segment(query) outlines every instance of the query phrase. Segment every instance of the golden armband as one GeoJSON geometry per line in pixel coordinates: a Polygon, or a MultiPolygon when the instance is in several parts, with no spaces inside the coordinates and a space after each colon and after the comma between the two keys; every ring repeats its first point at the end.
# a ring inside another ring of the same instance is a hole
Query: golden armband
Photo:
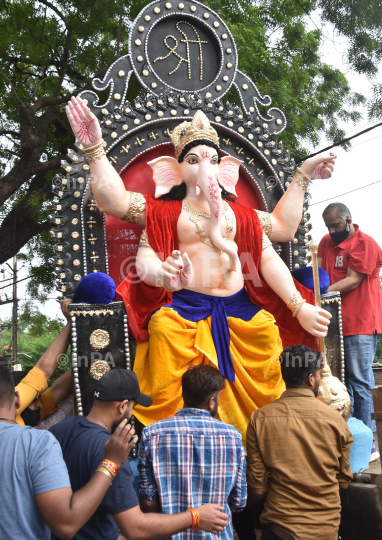
{"type": "Polygon", "coordinates": [[[145,198],[141,193],[133,192],[132,191],[131,196],[130,206],[128,212],[121,219],[134,224],[138,223],[141,216],[145,209],[145,198]]]}
{"type": "Polygon", "coordinates": [[[272,230],[272,225],[270,215],[268,212],[263,211],[255,210],[259,219],[262,228],[264,232],[267,236],[269,238],[271,234],[272,230]]]}
{"type": "Polygon", "coordinates": [[[295,317],[303,304],[306,303],[306,300],[302,298],[301,294],[297,291],[296,291],[293,296],[291,300],[286,304],[288,308],[292,311],[292,316],[295,317]]]}
{"type": "Polygon", "coordinates": [[[262,243],[262,250],[266,249],[267,247],[272,246],[272,243],[268,237],[263,230],[262,243]]]}

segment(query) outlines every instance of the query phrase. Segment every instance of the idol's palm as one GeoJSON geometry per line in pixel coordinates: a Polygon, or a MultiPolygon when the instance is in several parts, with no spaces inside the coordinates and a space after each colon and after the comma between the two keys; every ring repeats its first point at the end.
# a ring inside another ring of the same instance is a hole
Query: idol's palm
{"type": "Polygon", "coordinates": [[[72,99],[66,107],[66,113],[75,136],[80,141],[84,148],[94,146],[102,141],[102,132],[98,120],[88,107],[85,104],[81,98],[72,97],[72,99]]]}

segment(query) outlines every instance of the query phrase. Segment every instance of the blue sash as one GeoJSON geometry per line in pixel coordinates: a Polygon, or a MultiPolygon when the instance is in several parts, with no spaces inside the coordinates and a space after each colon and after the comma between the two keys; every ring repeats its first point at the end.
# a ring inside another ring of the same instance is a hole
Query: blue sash
{"type": "Polygon", "coordinates": [[[212,336],[217,354],[219,368],[224,377],[231,382],[235,382],[235,375],[230,348],[230,335],[227,317],[233,317],[246,321],[250,320],[262,309],[251,303],[247,292],[244,287],[239,292],[227,297],[220,297],[203,294],[186,289],[173,293],[172,298],[172,303],[161,307],[171,307],[182,317],[191,322],[196,322],[206,319],[212,315],[211,328],[212,336]]]}

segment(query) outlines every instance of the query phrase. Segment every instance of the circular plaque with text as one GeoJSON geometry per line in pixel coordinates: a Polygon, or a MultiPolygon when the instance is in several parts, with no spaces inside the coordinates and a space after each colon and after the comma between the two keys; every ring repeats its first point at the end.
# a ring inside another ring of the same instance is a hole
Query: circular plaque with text
{"type": "Polygon", "coordinates": [[[144,8],[137,18],[130,34],[129,46],[131,62],[135,72],[141,83],[154,94],[158,94],[165,87],[184,93],[208,93],[210,98],[214,100],[224,95],[230,87],[236,73],[237,61],[236,49],[232,36],[224,22],[212,11],[197,2],[173,2],[155,1],[144,8]]]}

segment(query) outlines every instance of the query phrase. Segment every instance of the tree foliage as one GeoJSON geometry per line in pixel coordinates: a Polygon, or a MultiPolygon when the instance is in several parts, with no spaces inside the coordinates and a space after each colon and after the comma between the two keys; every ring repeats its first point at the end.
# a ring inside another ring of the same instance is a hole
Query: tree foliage
{"type": "MultiPolygon", "coordinates": [[[[38,295],[38,283],[42,282],[46,291],[52,286],[52,266],[47,259],[53,254],[51,242],[47,234],[50,225],[47,221],[52,178],[59,170],[60,161],[74,142],[64,111],[64,104],[73,95],[90,86],[90,80],[95,76],[101,77],[109,65],[119,56],[127,53],[128,30],[132,20],[146,3],[142,0],[3,0],[0,4],[0,94],[2,98],[0,106],[0,264],[26,245],[26,256],[34,256],[32,291],[38,295]]],[[[317,28],[308,29],[309,15],[318,9],[323,21],[333,23],[340,34],[349,38],[348,61],[355,71],[375,75],[380,52],[380,9],[375,0],[352,3],[300,0],[205,0],[207,4],[218,13],[231,29],[237,44],[240,68],[256,82],[261,93],[271,95],[274,105],[285,111],[289,124],[283,135],[283,141],[297,160],[305,154],[304,140],[316,147],[323,133],[332,141],[339,141],[345,133],[339,127],[339,121],[357,122],[360,118],[359,107],[364,101],[363,96],[352,93],[346,77],[321,58],[322,30],[317,28]]],[[[138,90],[136,84],[131,84],[128,98],[134,98],[138,90]]]]}
{"type": "MultiPolygon", "coordinates": [[[[26,303],[21,310],[18,326],[18,353],[25,353],[18,356],[18,361],[24,370],[31,369],[64,327],[63,321],[59,319],[54,319],[47,316],[42,313],[30,303],[26,303]],[[26,355],[31,357],[30,359],[26,355]]],[[[0,330],[0,354],[7,354],[3,347],[11,344],[12,336],[12,329],[0,330]]],[[[52,377],[50,383],[55,380],[70,367],[70,353],[68,353],[66,359],[63,359],[52,377]]],[[[12,320],[5,319],[2,323],[6,324],[12,320]]]]}

